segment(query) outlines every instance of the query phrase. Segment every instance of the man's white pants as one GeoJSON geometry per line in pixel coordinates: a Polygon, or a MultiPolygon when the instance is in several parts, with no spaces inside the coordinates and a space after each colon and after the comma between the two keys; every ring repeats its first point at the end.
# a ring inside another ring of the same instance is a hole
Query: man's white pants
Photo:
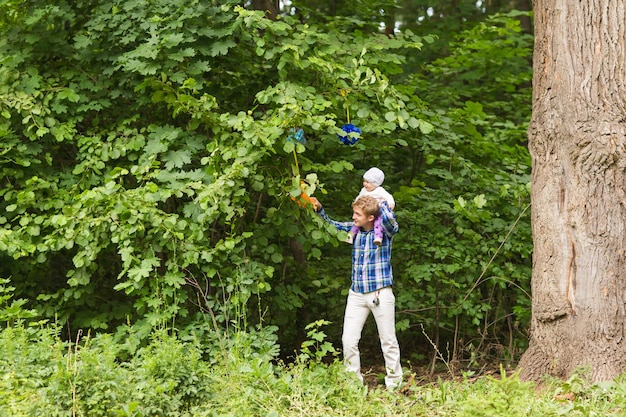
{"type": "Polygon", "coordinates": [[[345,313],[342,340],[343,345],[344,361],[348,370],[356,373],[359,379],[363,381],[361,370],[360,355],[358,347],[363,327],[370,312],[372,312],[376,322],[386,369],[385,385],[389,388],[395,388],[402,382],[402,370],[400,362],[400,351],[395,330],[395,297],[390,286],[377,291],[364,294],[349,291],[345,313]],[[378,297],[379,301],[378,306],[373,301],[378,297]]]}

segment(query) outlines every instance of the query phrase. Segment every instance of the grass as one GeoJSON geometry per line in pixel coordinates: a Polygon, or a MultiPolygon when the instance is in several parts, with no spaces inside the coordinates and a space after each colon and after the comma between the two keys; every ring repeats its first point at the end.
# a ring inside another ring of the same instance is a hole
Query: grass
{"type": "Polygon", "coordinates": [[[623,416],[626,411],[626,378],[600,384],[587,382],[583,371],[564,381],[545,379],[540,385],[521,381],[516,373],[502,370],[494,375],[479,377],[470,374],[421,384],[419,375],[408,374],[400,390],[391,393],[380,387],[363,386],[345,371],[336,354],[328,364],[329,346],[323,343],[310,345],[294,364],[281,363],[253,349],[258,342],[239,337],[236,345],[218,352],[196,340],[183,341],[165,332],[156,333],[150,342],[142,347],[132,348],[125,339],[111,335],[87,336],[73,343],[61,341],[54,329],[16,325],[0,332],[0,415],[21,416],[195,416],[308,416],[417,416],[432,417],[447,416],[482,417],[505,416],[623,416]],[[325,358],[315,353],[320,346],[324,346],[325,358]]]}

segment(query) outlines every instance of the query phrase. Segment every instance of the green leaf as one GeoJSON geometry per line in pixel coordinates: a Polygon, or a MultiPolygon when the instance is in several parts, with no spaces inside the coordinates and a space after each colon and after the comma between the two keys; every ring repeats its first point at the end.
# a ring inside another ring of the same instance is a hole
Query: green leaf
{"type": "Polygon", "coordinates": [[[293,141],[285,141],[283,147],[283,151],[286,153],[291,153],[294,151],[295,147],[295,145],[293,141]]]}
{"type": "Polygon", "coordinates": [[[420,119],[418,122],[420,131],[424,134],[429,134],[434,130],[434,126],[430,123],[424,120],[420,119]]]}
{"type": "Polygon", "coordinates": [[[160,139],[152,139],[147,142],[147,143],[145,147],[145,152],[152,155],[164,152],[167,150],[167,145],[160,139]]]}
{"type": "Polygon", "coordinates": [[[370,112],[367,108],[363,107],[359,107],[358,111],[357,112],[357,116],[362,119],[364,119],[368,117],[370,113],[370,112]]]}
{"type": "Polygon", "coordinates": [[[191,158],[190,153],[186,150],[179,150],[175,151],[171,151],[167,152],[163,158],[165,165],[166,169],[170,170],[174,168],[181,168],[187,164],[191,163],[191,158]]]}
{"type": "Polygon", "coordinates": [[[487,203],[487,201],[484,194],[480,194],[480,195],[474,197],[473,201],[474,205],[478,208],[483,208],[487,203]]]}
{"type": "Polygon", "coordinates": [[[232,39],[227,39],[223,40],[213,43],[210,49],[210,55],[212,56],[227,55],[229,50],[237,45],[232,39]]]}

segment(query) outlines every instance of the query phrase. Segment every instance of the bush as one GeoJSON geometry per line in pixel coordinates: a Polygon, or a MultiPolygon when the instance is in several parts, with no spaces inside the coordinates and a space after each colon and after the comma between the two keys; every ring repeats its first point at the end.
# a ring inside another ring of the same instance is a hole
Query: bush
{"type": "Polygon", "coordinates": [[[425,416],[563,416],[620,416],[624,414],[625,378],[601,384],[589,383],[582,371],[566,381],[549,380],[541,387],[520,380],[517,372],[509,375],[503,369],[486,378],[467,374],[463,380],[418,384],[416,375],[408,375],[405,384],[398,393],[361,385],[352,374],[347,373],[341,361],[335,359],[327,363],[323,353],[329,349],[316,323],[310,328],[309,355],[303,355],[290,364],[270,360],[273,356],[254,352],[252,346],[264,346],[249,339],[268,335],[262,332],[230,339],[235,345],[218,355],[207,355],[207,346],[191,340],[184,341],[171,332],[153,332],[149,344],[129,352],[124,341],[107,334],[78,338],[73,343],[61,341],[57,327],[38,325],[29,326],[19,321],[0,332],[0,415],[16,417],[37,416],[110,416],[114,417],[173,416],[189,417],[260,416],[425,416]]]}

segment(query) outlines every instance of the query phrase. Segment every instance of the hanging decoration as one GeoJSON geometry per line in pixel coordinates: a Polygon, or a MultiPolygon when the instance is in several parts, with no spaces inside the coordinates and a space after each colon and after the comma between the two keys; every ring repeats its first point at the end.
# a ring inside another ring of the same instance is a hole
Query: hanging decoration
{"type": "MultiPolygon", "coordinates": [[[[313,200],[307,195],[306,190],[307,183],[301,179],[300,184],[300,194],[295,196],[291,194],[291,200],[297,203],[301,207],[305,208],[314,206],[313,200]]],[[[302,128],[291,128],[286,139],[287,142],[299,143],[305,146],[306,142],[306,139],[302,128]]],[[[300,177],[299,165],[297,155],[296,148],[294,145],[292,153],[293,152],[295,167],[294,173],[297,179],[300,177]]]]}
{"type": "Polygon", "coordinates": [[[298,142],[304,145],[306,144],[306,139],[304,135],[304,132],[302,128],[291,128],[289,131],[290,134],[287,137],[287,141],[298,142]]]}
{"type": "Polygon", "coordinates": [[[345,133],[345,135],[341,134],[338,134],[338,137],[341,142],[346,145],[353,145],[359,140],[361,136],[361,132],[360,128],[350,122],[349,104],[347,100],[347,91],[342,88],[340,92],[343,98],[344,97],[346,112],[347,124],[344,124],[341,128],[345,133]]]}

